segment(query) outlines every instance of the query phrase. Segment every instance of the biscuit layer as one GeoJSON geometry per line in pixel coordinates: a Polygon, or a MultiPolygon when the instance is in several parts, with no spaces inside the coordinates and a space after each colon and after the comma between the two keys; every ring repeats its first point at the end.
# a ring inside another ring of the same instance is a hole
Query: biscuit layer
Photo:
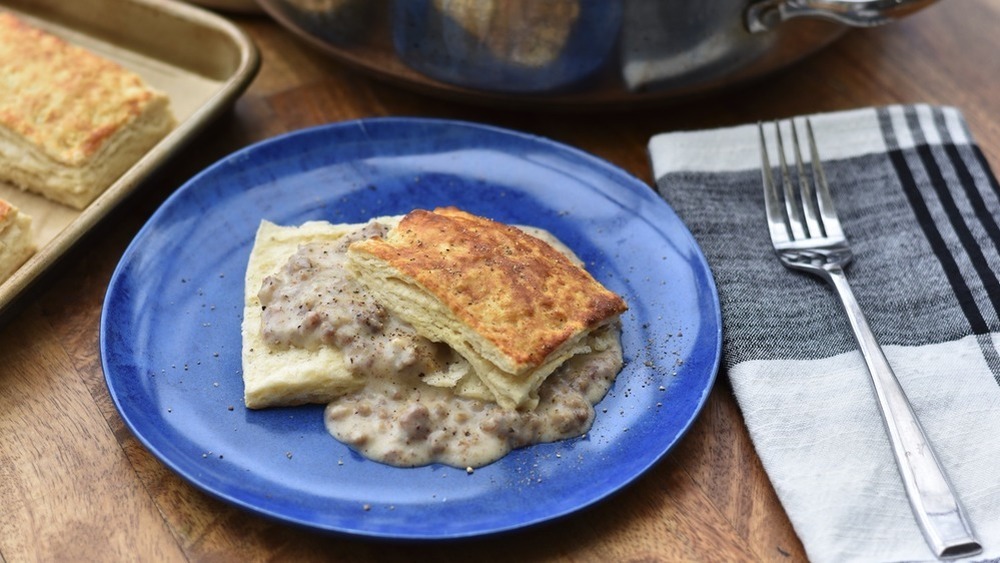
{"type": "Polygon", "coordinates": [[[510,408],[532,408],[537,400],[535,392],[543,380],[570,356],[586,351],[585,335],[612,320],[627,308],[624,301],[550,244],[519,229],[451,208],[441,208],[434,211],[416,210],[410,213],[385,237],[352,243],[349,252],[350,264],[363,284],[379,301],[429,339],[447,343],[471,363],[480,379],[496,396],[498,403],[510,408]]]}
{"type": "Polygon", "coordinates": [[[354,229],[357,225],[334,225],[324,222],[308,222],[298,227],[282,227],[264,220],[259,227],[249,260],[245,280],[245,298],[242,328],[242,357],[245,405],[249,408],[262,408],[274,406],[288,406],[311,403],[326,403],[338,396],[363,386],[365,380],[348,369],[341,350],[331,347],[324,347],[314,350],[299,348],[271,348],[264,340],[261,328],[262,309],[258,293],[264,278],[278,270],[297,250],[300,244],[319,242],[334,242],[354,229]]]}

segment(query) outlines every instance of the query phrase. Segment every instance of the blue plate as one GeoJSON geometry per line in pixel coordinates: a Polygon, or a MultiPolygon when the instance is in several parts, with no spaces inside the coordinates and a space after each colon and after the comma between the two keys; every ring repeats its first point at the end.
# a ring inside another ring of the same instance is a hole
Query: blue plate
{"type": "Polygon", "coordinates": [[[246,148],[206,169],[173,194],[151,218],[126,251],[111,280],[102,316],[101,351],[107,386],[124,421],[143,444],[167,466],[204,491],[256,513],[317,529],[384,538],[433,539],[466,537],[514,529],[566,515],[610,495],[649,469],[677,443],[702,408],[718,371],[721,340],[720,308],[714,282],[699,247],[671,209],[645,184],[598,158],[546,139],[480,125],[436,120],[388,118],[341,123],[296,132],[246,148]],[[347,222],[452,204],[492,219],[547,228],[578,253],[598,279],[625,298],[631,309],[623,316],[624,369],[598,409],[593,429],[582,438],[524,448],[474,472],[438,465],[404,469],[367,461],[326,434],[320,406],[249,411],[243,407],[240,350],[244,271],[260,219],[291,225],[314,219],[347,222]]]}

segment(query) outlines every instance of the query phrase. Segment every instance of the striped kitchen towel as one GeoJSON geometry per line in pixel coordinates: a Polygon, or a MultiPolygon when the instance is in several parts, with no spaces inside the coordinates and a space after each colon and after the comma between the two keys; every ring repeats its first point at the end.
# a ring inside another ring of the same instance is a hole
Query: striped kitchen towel
{"type": "MultiPolygon", "coordinates": [[[[756,124],[723,129],[659,134],[648,145],[659,193],[674,207],[700,244],[715,275],[723,311],[723,373],[728,377],[758,454],[811,560],[817,561],[898,561],[933,560],[910,510],[875,401],[870,379],[837,296],[818,278],[783,268],[772,250],[765,218],[756,124]]],[[[841,220],[856,257],[846,271],[858,300],[955,487],[984,550],[975,560],[1000,558],[1000,188],[961,115],[955,108],[918,105],[866,109],[809,116],[841,220]]]]}

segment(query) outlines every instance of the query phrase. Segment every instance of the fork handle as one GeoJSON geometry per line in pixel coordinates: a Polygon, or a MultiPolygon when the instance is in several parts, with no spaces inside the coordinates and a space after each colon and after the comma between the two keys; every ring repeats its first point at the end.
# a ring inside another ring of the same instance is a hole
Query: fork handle
{"type": "Polygon", "coordinates": [[[897,464],[914,514],[927,542],[939,558],[965,557],[981,552],[981,546],[975,538],[961,506],[906,396],[868,324],[841,268],[827,268],[828,279],[839,295],[870,373],[897,464]]]}

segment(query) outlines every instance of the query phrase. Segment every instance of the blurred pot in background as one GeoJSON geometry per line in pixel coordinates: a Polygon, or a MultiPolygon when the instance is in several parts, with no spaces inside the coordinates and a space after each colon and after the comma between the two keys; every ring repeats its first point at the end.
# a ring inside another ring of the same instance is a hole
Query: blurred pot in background
{"type": "Polygon", "coordinates": [[[597,73],[613,57],[622,22],[622,2],[565,0],[394,0],[392,15],[393,41],[396,53],[411,68],[429,77],[457,86],[485,92],[539,94],[558,92],[597,73]]]}
{"type": "Polygon", "coordinates": [[[430,93],[476,101],[509,105],[590,106],[628,105],[686,97],[745,81],[787,66],[829,44],[851,26],[866,27],[886,24],[931,4],[935,0],[257,0],[263,9],[279,22],[332,56],[383,78],[430,93]]]}

